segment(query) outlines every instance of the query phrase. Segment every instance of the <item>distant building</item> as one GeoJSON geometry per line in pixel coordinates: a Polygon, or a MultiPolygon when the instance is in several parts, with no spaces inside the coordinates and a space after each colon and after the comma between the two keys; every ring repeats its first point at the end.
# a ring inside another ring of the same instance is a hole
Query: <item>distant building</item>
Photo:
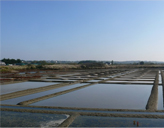
{"type": "Polygon", "coordinates": [[[13,64],[6,64],[9,66],[13,66],[13,64]]]}
{"type": "Polygon", "coordinates": [[[105,65],[111,65],[113,63],[109,62],[105,62],[105,65]]]}
{"type": "Polygon", "coordinates": [[[2,66],[6,65],[6,63],[1,61],[0,62],[0,66],[2,66]]]}

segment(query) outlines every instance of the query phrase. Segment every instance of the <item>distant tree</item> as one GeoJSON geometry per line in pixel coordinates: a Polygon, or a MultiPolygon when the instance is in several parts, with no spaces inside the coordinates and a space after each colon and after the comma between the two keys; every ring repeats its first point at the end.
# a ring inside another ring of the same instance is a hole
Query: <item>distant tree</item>
{"type": "Polygon", "coordinates": [[[112,66],[114,63],[113,59],[111,62],[112,66]]]}
{"type": "Polygon", "coordinates": [[[96,61],[88,60],[84,61],[81,61],[77,64],[87,64],[98,63],[96,61]]]}
{"type": "Polygon", "coordinates": [[[5,64],[12,64],[21,63],[21,60],[20,59],[14,60],[16,59],[8,59],[10,58],[7,59],[5,58],[0,61],[7,63],[5,64]]]}
{"type": "Polygon", "coordinates": [[[16,61],[17,63],[21,63],[23,62],[19,59],[17,59],[16,61]]]}
{"type": "Polygon", "coordinates": [[[144,61],[142,61],[141,60],[140,65],[144,65],[144,61]]]}
{"type": "Polygon", "coordinates": [[[81,68],[87,68],[85,69],[92,68],[100,68],[105,67],[105,64],[102,62],[93,61],[87,60],[89,61],[80,61],[79,64],[81,64],[81,68]]]}
{"type": "Polygon", "coordinates": [[[46,65],[48,63],[45,61],[40,61],[38,62],[42,65],[46,65]]]}

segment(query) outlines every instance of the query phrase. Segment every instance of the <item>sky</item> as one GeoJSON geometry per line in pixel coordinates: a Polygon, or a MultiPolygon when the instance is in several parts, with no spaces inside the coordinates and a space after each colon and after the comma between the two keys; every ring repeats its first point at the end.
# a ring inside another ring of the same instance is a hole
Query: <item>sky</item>
{"type": "Polygon", "coordinates": [[[59,1],[55,0],[47,1],[41,0],[43,1],[19,1],[1,0],[1,59],[6,58],[10,58],[26,60],[59,60],[76,61],[83,60],[124,61],[138,60],[143,61],[164,61],[164,1],[160,0],[149,1],[123,0],[125,1],[117,0],[106,0],[102,1],[98,0],[83,1],[73,0],[59,1]]]}

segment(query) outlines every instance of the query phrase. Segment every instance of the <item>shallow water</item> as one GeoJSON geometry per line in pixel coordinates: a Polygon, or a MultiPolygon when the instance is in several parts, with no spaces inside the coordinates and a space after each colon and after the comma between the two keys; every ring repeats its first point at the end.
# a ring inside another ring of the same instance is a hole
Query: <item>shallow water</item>
{"type": "Polygon", "coordinates": [[[148,85],[137,86],[139,85],[132,85],[110,84],[96,84],[76,91],[65,94],[55,97],[41,101],[32,104],[30,105],[43,106],[54,106],[69,107],[73,107],[92,108],[100,108],[119,109],[145,109],[152,87],[152,85],[146,86],[148,85]]]}
{"type": "Polygon", "coordinates": [[[154,81],[155,79],[156,78],[152,79],[148,79],[140,78],[141,79],[136,79],[134,80],[143,81],[154,81]]]}
{"type": "Polygon", "coordinates": [[[1,120],[0,127],[52,127],[57,126],[63,122],[63,121],[67,119],[69,115],[59,114],[48,114],[36,113],[20,112],[1,111],[1,120]]]}
{"type": "Polygon", "coordinates": [[[98,82],[102,80],[89,80],[91,81],[86,81],[89,82],[98,82]]]}
{"type": "Polygon", "coordinates": [[[104,117],[88,116],[80,116],[78,117],[77,117],[69,127],[137,127],[137,122],[139,122],[139,127],[164,127],[164,119],[158,119],[148,118],[150,119],[146,118],[135,118],[119,117],[104,117]],[[134,123],[135,120],[135,125],[134,123]]]}
{"type": "Polygon", "coordinates": [[[38,93],[33,94],[20,97],[15,98],[2,101],[1,100],[1,104],[10,104],[15,105],[20,102],[36,98],[47,95],[55,93],[66,90],[77,87],[82,86],[87,84],[73,84],[75,85],[71,85],[64,87],[62,87],[46,91],[38,93]]]}
{"type": "Polygon", "coordinates": [[[117,83],[126,83],[130,81],[118,81],[110,80],[105,82],[117,83]]]}
{"type": "Polygon", "coordinates": [[[113,81],[109,80],[111,81],[107,81],[105,82],[112,83],[132,83],[143,84],[141,83],[153,84],[155,82],[153,81],[113,81]]]}
{"type": "Polygon", "coordinates": [[[162,84],[162,77],[160,73],[159,76],[159,84],[162,84]]]}
{"type": "Polygon", "coordinates": [[[23,82],[21,83],[16,83],[12,84],[2,85],[0,86],[1,88],[1,95],[4,94],[5,94],[18,91],[24,90],[28,89],[41,87],[55,84],[59,84],[55,82],[23,82]]]}
{"type": "Polygon", "coordinates": [[[98,78],[101,80],[105,80],[110,78],[103,77],[105,78],[98,78]]]}
{"type": "Polygon", "coordinates": [[[153,81],[130,81],[130,83],[146,83],[153,84],[155,82],[153,81]]]}
{"type": "Polygon", "coordinates": [[[139,79],[134,79],[136,78],[131,79],[121,78],[116,78],[113,80],[118,81],[116,80],[123,81],[154,81],[156,79],[141,79],[143,78],[139,79]]]}

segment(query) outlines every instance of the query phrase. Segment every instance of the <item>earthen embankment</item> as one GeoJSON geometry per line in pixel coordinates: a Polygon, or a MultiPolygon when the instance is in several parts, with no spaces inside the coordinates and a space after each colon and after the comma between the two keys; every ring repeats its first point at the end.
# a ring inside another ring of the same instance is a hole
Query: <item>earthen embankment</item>
{"type": "Polygon", "coordinates": [[[69,125],[80,115],[77,113],[72,114],[69,118],[68,116],[68,119],[67,119],[58,126],[59,127],[69,127],[69,125]]]}
{"type": "Polygon", "coordinates": [[[157,72],[155,79],[154,84],[152,88],[150,96],[147,103],[146,108],[148,111],[155,111],[157,109],[158,97],[158,91],[159,77],[159,72],[157,72]]]}
{"type": "Polygon", "coordinates": [[[162,71],[161,71],[162,83],[163,88],[162,86],[163,89],[163,107],[164,105],[164,72],[162,71]]]}

